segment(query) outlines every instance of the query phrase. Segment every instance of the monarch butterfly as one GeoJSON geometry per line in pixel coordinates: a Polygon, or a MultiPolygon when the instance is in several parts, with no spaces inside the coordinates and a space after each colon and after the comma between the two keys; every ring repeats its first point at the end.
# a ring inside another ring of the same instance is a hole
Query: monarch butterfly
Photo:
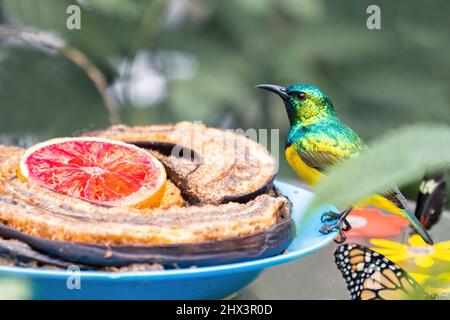
{"type": "Polygon", "coordinates": [[[409,276],[407,272],[382,255],[360,245],[354,244],[345,244],[338,247],[335,252],[335,261],[338,268],[342,274],[345,280],[352,299],[357,300],[414,300],[433,299],[434,297],[426,293],[423,289],[414,279],[409,276]]]}

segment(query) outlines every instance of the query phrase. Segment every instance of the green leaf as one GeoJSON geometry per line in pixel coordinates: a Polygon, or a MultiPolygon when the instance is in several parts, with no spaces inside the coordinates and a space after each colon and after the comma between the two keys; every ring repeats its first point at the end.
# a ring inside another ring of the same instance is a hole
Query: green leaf
{"type": "Polygon", "coordinates": [[[327,177],[322,180],[314,187],[315,197],[310,209],[315,208],[324,203],[330,203],[340,208],[344,208],[364,198],[382,190],[386,186],[395,183],[400,186],[413,182],[421,178],[425,170],[434,170],[450,165],[450,126],[440,125],[415,125],[405,127],[391,132],[373,143],[370,150],[365,151],[361,156],[351,161],[337,165],[331,169],[327,177]]]}

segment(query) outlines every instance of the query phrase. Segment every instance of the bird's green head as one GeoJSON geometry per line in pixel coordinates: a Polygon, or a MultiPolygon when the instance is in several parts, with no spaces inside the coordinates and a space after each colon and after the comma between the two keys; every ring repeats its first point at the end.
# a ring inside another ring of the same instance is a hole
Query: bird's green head
{"type": "Polygon", "coordinates": [[[312,85],[300,84],[295,84],[287,87],[283,87],[275,85],[266,84],[256,85],[258,87],[275,93],[282,98],[286,108],[291,125],[300,124],[305,124],[313,122],[319,118],[328,116],[334,114],[333,106],[330,100],[324,92],[317,87],[312,85]]]}

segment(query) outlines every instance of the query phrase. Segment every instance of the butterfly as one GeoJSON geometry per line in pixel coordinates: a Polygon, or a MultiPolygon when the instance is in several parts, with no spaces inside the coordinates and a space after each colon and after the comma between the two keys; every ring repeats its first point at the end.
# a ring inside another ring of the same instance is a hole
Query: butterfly
{"type": "Polygon", "coordinates": [[[436,223],[438,222],[443,209],[443,205],[445,200],[447,184],[444,177],[444,172],[427,173],[424,177],[420,185],[417,200],[417,205],[415,211],[415,215],[424,227],[428,230],[436,223]]]}
{"type": "Polygon", "coordinates": [[[336,265],[343,276],[346,282],[348,290],[353,300],[423,300],[434,299],[434,296],[427,294],[423,289],[408,273],[384,256],[365,247],[357,244],[346,244],[338,246],[334,254],[336,265]]]}

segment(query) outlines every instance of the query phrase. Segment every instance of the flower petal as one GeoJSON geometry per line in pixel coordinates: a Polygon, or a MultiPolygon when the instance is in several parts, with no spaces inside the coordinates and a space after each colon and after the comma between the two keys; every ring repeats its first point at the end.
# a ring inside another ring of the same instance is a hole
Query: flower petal
{"type": "Polygon", "coordinates": [[[404,261],[409,259],[413,257],[405,252],[403,253],[399,253],[395,255],[390,255],[385,257],[387,258],[393,262],[396,263],[404,261]]]}
{"type": "Polygon", "coordinates": [[[427,245],[422,238],[417,234],[413,234],[415,235],[410,236],[408,240],[408,243],[412,246],[425,246],[427,245]]]}
{"type": "Polygon", "coordinates": [[[393,249],[389,248],[385,248],[371,247],[373,248],[369,248],[372,250],[386,256],[391,255],[395,255],[402,254],[403,252],[403,250],[393,249]]]}
{"type": "Polygon", "coordinates": [[[433,253],[433,257],[441,260],[448,261],[450,262],[450,250],[436,250],[434,254],[433,253]]]}
{"type": "Polygon", "coordinates": [[[431,267],[434,263],[434,262],[433,258],[429,255],[420,255],[415,258],[415,264],[420,267],[423,268],[427,268],[431,267]]]}
{"type": "Polygon", "coordinates": [[[374,239],[370,239],[370,243],[376,246],[381,247],[394,249],[401,250],[406,250],[407,248],[407,246],[405,244],[399,243],[392,241],[384,239],[372,238],[374,239]]]}
{"type": "Polygon", "coordinates": [[[444,242],[440,242],[434,245],[435,248],[438,249],[450,249],[450,241],[446,241],[444,242]]]}
{"type": "Polygon", "coordinates": [[[435,294],[437,295],[450,293],[450,287],[446,288],[437,288],[426,286],[426,292],[430,294],[435,294]]]}
{"type": "Polygon", "coordinates": [[[420,284],[422,284],[430,278],[431,276],[426,274],[418,273],[414,273],[410,272],[409,275],[420,284]]]}
{"type": "Polygon", "coordinates": [[[424,287],[425,289],[428,293],[437,294],[442,294],[449,293],[450,291],[450,272],[445,272],[434,276],[430,278],[424,283],[424,287]]]}

